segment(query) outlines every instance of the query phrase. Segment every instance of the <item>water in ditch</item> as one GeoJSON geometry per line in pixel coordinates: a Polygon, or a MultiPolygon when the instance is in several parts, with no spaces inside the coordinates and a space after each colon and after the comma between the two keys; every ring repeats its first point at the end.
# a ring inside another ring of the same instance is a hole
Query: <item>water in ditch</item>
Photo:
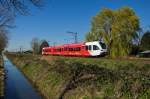
{"type": "Polygon", "coordinates": [[[41,95],[35,90],[31,84],[19,70],[6,58],[5,59],[5,65],[4,67],[6,71],[5,87],[5,95],[4,99],[42,99],[41,95]]]}

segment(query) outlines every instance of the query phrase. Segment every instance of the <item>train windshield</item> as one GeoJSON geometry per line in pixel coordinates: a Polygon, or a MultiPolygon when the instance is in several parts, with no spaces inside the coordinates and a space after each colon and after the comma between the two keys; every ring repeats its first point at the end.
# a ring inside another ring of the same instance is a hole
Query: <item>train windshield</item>
{"type": "Polygon", "coordinates": [[[100,42],[100,47],[101,45],[102,49],[106,49],[106,47],[105,43],[100,42]]]}

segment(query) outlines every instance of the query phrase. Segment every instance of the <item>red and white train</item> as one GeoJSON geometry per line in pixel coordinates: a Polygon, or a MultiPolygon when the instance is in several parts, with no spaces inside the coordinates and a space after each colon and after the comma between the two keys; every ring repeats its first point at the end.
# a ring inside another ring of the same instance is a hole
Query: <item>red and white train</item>
{"type": "Polygon", "coordinates": [[[88,56],[86,57],[91,56],[98,56],[105,55],[107,51],[106,45],[104,43],[97,41],[92,41],[94,42],[89,42],[74,44],[67,44],[59,46],[55,46],[45,47],[42,49],[42,55],[55,55],[70,56],[88,56]]]}

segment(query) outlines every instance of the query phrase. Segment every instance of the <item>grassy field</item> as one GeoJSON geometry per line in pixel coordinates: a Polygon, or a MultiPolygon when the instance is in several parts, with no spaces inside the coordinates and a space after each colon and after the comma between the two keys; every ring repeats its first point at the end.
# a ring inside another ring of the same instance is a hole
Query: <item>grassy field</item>
{"type": "Polygon", "coordinates": [[[148,59],[140,59],[136,58],[130,59],[114,59],[94,58],[90,58],[70,57],[48,56],[41,56],[25,55],[7,54],[7,56],[25,75],[37,88],[45,97],[47,99],[150,99],[150,60],[148,59]]]}
{"type": "Polygon", "coordinates": [[[135,66],[142,67],[143,65],[150,64],[150,58],[137,58],[133,57],[121,59],[122,58],[118,59],[113,59],[101,57],[97,58],[81,57],[71,57],[55,56],[37,56],[40,57],[42,58],[40,59],[47,60],[50,64],[52,60],[55,59],[67,61],[71,61],[75,63],[77,62],[78,63],[88,64],[97,65],[100,67],[103,67],[109,69],[116,69],[120,67],[120,66],[124,67],[123,66],[131,65],[129,64],[134,64],[135,66]]]}
{"type": "Polygon", "coordinates": [[[2,60],[0,58],[0,99],[3,99],[4,93],[4,69],[2,65],[2,60]]]}

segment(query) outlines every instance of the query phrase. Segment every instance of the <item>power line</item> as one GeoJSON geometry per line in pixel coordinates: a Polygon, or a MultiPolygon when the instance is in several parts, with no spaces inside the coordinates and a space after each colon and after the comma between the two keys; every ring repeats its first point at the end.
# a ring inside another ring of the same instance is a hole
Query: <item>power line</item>
{"type": "Polygon", "coordinates": [[[78,33],[77,32],[73,32],[67,31],[67,33],[72,34],[74,37],[74,43],[78,43],[78,33]]]}

